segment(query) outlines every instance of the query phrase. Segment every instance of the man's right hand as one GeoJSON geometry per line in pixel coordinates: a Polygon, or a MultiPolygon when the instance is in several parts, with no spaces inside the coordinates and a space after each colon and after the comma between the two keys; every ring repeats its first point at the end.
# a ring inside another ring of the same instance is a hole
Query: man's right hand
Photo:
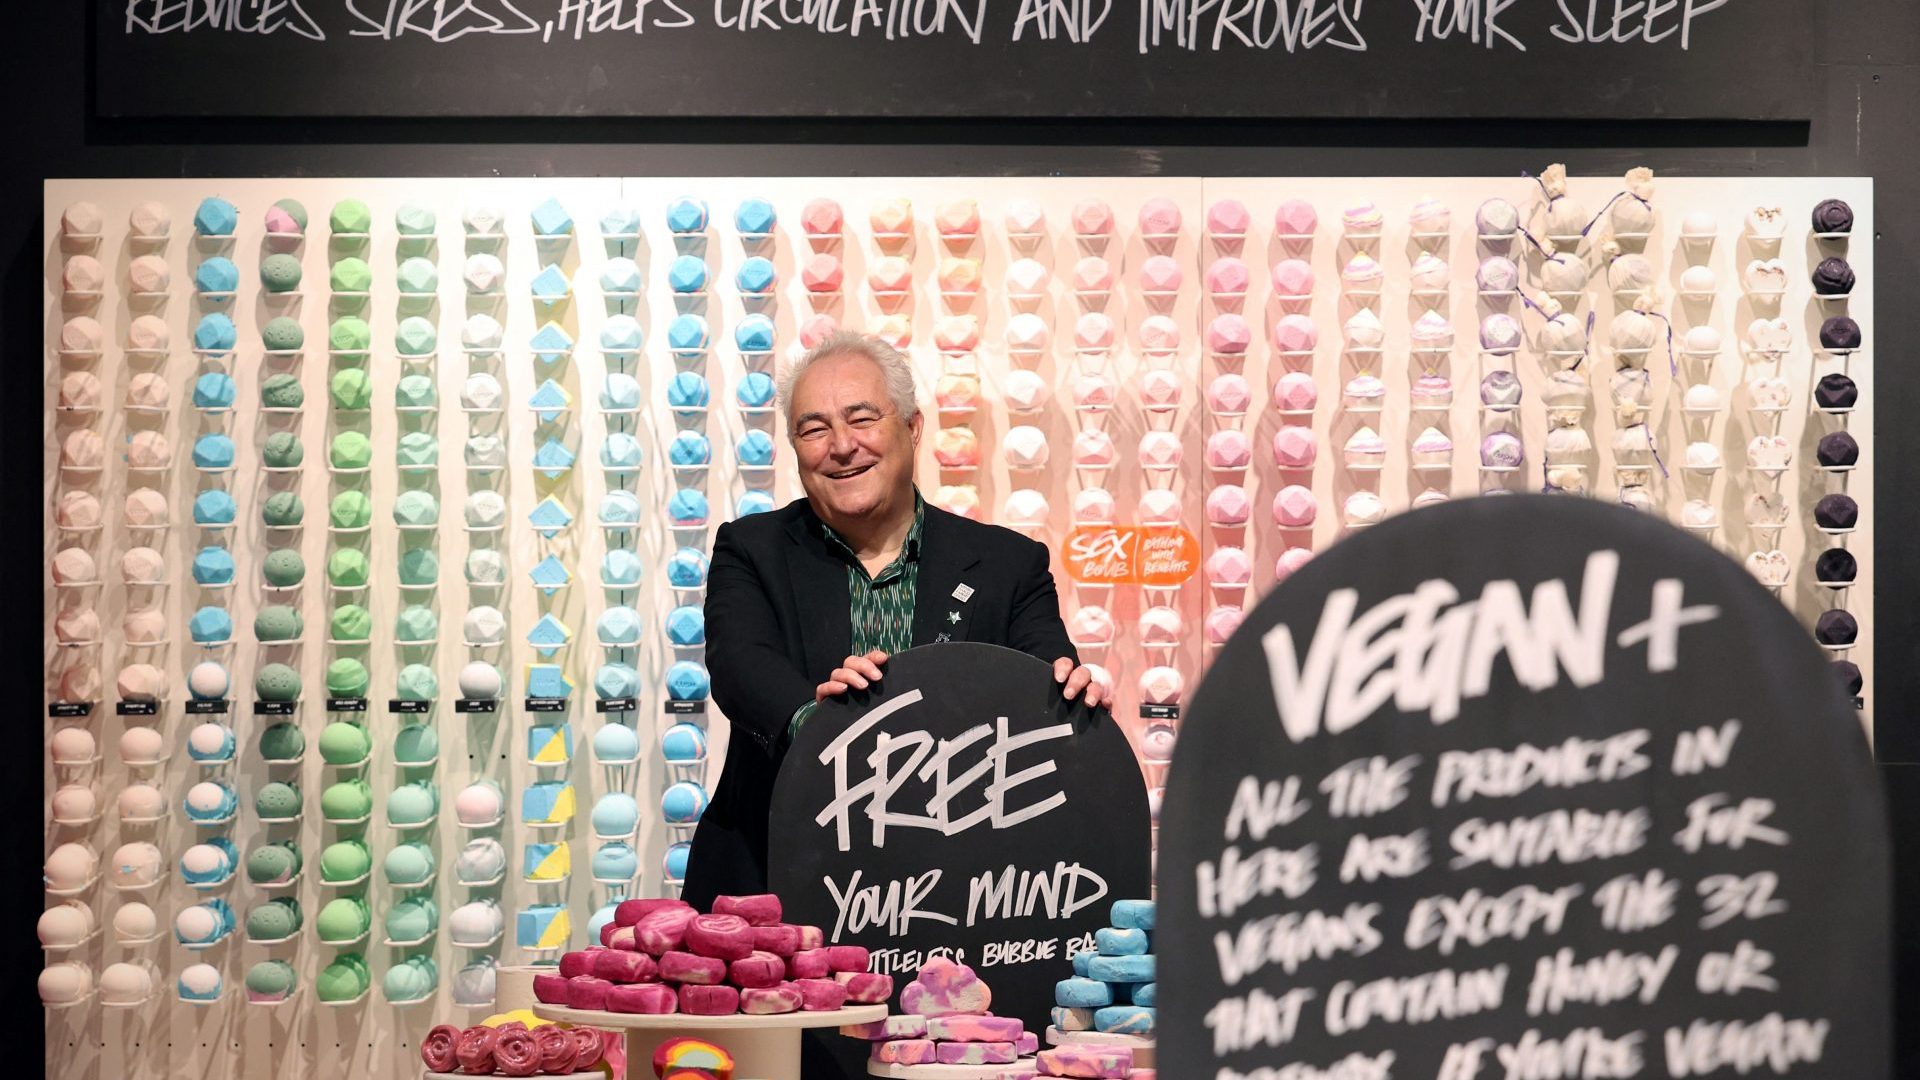
{"type": "Polygon", "coordinates": [[[887,662],[888,654],[875,648],[864,655],[849,655],[842,665],[834,670],[827,681],[820,683],[816,688],[816,704],[834,696],[844,695],[849,689],[866,689],[883,677],[879,666],[887,662]]]}

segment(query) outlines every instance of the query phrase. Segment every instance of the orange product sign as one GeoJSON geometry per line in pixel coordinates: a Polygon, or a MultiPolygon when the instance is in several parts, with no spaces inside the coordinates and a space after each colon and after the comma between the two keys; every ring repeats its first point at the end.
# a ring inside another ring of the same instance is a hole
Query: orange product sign
{"type": "Polygon", "coordinates": [[[1163,587],[1180,586],[1196,574],[1200,559],[1199,541],[1184,529],[1173,526],[1114,526],[1077,526],[1068,534],[1062,556],[1067,575],[1076,582],[1099,584],[1135,584],[1163,587]]]}

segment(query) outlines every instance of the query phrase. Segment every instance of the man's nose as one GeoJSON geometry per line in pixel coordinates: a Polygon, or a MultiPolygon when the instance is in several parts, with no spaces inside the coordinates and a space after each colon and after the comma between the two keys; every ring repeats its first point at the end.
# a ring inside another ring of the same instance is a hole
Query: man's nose
{"type": "Polygon", "coordinates": [[[846,425],[835,425],[830,430],[830,453],[837,458],[847,458],[852,456],[859,447],[859,443],[852,428],[846,425]]]}

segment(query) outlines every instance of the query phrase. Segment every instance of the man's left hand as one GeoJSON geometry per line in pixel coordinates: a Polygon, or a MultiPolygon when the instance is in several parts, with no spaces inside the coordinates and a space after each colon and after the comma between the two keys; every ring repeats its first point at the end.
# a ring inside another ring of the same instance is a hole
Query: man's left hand
{"type": "Polygon", "coordinates": [[[1054,676],[1056,683],[1063,683],[1063,696],[1068,700],[1073,700],[1084,691],[1083,701],[1090,710],[1105,704],[1108,696],[1106,686],[1094,679],[1092,669],[1085,665],[1077,665],[1071,657],[1061,657],[1054,662],[1054,676]]]}

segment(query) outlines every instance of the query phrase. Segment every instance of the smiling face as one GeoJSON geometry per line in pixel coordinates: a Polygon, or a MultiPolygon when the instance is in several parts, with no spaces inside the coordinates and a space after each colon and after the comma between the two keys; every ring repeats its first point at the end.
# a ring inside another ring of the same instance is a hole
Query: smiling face
{"type": "Polygon", "coordinates": [[[890,519],[896,513],[911,514],[914,461],[922,429],[922,415],[901,416],[888,395],[885,376],[879,364],[864,355],[850,353],[821,358],[806,368],[792,388],[789,414],[801,481],[815,512],[836,529],[862,522],[890,519]]]}

